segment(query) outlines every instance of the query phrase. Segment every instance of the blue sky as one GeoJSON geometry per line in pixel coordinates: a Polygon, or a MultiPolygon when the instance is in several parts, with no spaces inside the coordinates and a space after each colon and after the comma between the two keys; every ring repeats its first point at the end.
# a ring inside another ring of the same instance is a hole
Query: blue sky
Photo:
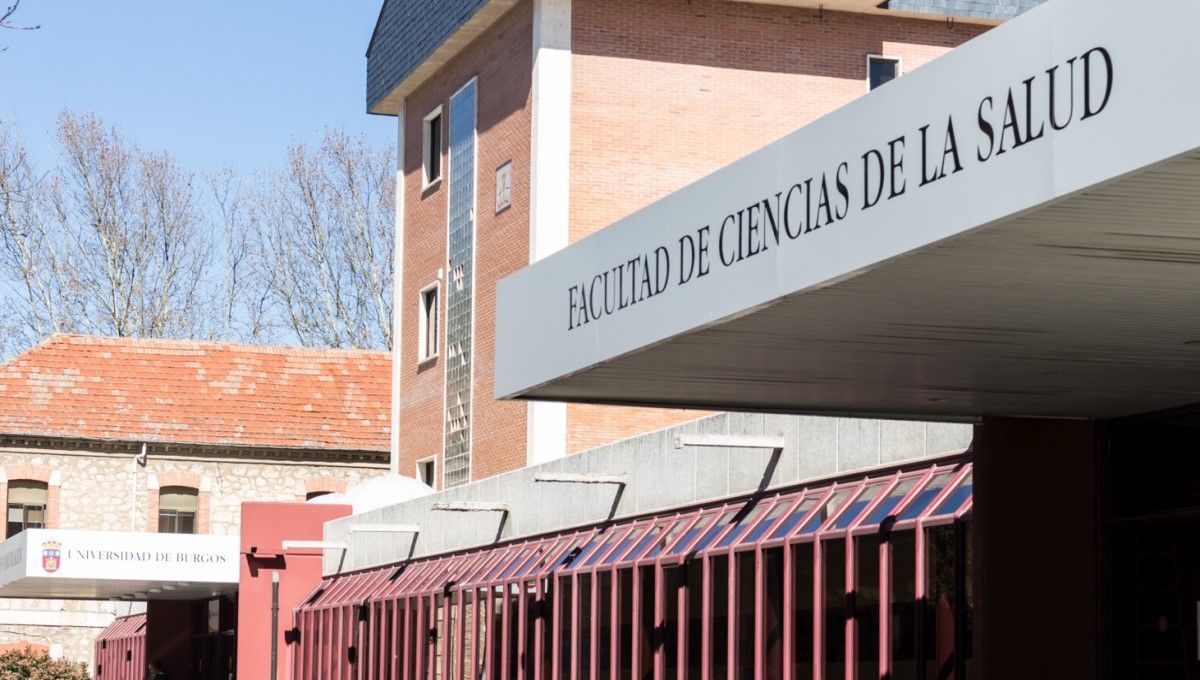
{"type": "Polygon", "coordinates": [[[382,0],[272,0],[117,0],[22,0],[13,23],[42,25],[38,31],[0,31],[0,83],[0,116],[17,120],[40,162],[50,162],[53,151],[52,131],[59,110],[93,111],[146,149],[170,149],[186,167],[197,171],[226,164],[250,172],[280,165],[286,145],[295,140],[316,140],[325,127],[340,127],[384,144],[394,143],[395,119],[365,114],[365,52],[382,0]]]}

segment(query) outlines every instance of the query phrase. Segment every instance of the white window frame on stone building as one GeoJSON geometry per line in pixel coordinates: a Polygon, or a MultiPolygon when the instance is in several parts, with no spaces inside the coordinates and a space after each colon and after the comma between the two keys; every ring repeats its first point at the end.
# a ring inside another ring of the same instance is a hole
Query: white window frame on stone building
{"type": "MultiPolygon", "coordinates": [[[[897,56],[890,56],[878,54],[868,54],[866,60],[865,85],[867,92],[873,90],[871,76],[872,65],[877,62],[894,64],[895,70],[895,74],[891,80],[901,77],[903,74],[903,66],[902,59],[897,56]]],[[[890,80],[880,84],[881,86],[890,80]]]]}
{"type": "Polygon", "coordinates": [[[442,160],[442,141],[444,137],[444,126],[443,107],[439,105],[424,117],[422,124],[422,186],[425,190],[440,181],[443,175],[442,160]]]}
{"type": "Polygon", "coordinates": [[[419,293],[418,326],[418,362],[426,362],[438,357],[440,304],[440,282],[436,281],[422,288],[419,293]]]}
{"type": "Polygon", "coordinates": [[[46,527],[49,507],[49,485],[42,481],[23,479],[17,479],[8,481],[8,492],[6,502],[6,538],[10,538],[26,529],[46,527]]]}
{"type": "Polygon", "coordinates": [[[199,489],[185,486],[165,486],[160,489],[159,494],[158,525],[158,533],[172,533],[193,534],[197,533],[199,509],[199,489]],[[190,525],[190,530],[183,530],[190,525]],[[190,502],[184,500],[190,498],[190,502]]]}

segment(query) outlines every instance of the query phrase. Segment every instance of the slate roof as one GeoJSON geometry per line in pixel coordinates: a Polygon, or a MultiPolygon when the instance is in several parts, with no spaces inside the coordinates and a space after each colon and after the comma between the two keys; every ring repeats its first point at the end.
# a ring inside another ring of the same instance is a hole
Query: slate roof
{"type": "Polygon", "coordinates": [[[310,349],[190,341],[133,339],[59,334],[0,365],[0,435],[129,442],[170,443],[212,446],[384,452],[389,449],[391,356],[385,351],[310,349]]]}
{"type": "Polygon", "coordinates": [[[488,0],[384,0],[367,52],[367,110],[370,111],[423,62],[456,30],[466,23],[488,0]]]}

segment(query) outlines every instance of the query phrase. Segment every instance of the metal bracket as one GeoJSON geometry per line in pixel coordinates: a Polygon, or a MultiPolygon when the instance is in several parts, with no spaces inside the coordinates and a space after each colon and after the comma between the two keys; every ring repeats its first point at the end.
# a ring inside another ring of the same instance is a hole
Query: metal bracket
{"type": "Polygon", "coordinates": [[[625,485],[627,482],[625,474],[591,474],[569,473],[542,473],[534,477],[534,482],[585,484],[608,484],[625,485]]]}
{"type": "Polygon", "coordinates": [[[674,448],[679,449],[689,446],[702,447],[753,448],[783,450],[786,441],[781,437],[746,435],[707,434],[678,434],[673,437],[674,448]]]}
{"type": "Polygon", "coordinates": [[[339,550],[343,552],[347,551],[347,544],[338,542],[321,541],[313,540],[284,540],[282,543],[282,548],[285,552],[291,550],[339,550]]]}
{"type": "Polygon", "coordinates": [[[420,526],[413,524],[351,524],[348,530],[352,533],[403,533],[420,534],[420,526]]]}
{"type": "Polygon", "coordinates": [[[492,512],[509,513],[509,504],[501,503],[473,502],[436,502],[431,505],[431,510],[436,511],[469,512],[492,512]]]}

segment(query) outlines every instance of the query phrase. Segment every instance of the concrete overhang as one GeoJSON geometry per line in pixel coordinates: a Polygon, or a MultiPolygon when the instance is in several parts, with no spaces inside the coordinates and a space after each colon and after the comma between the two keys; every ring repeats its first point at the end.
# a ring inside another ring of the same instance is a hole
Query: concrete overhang
{"type": "Polygon", "coordinates": [[[1200,77],[1185,68],[1200,21],[1200,2],[1163,0],[1150,12],[1131,12],[1121,0],[1054,0],[501,282],[498,288],[496,397],[905,417],[973,418],[983,416],[1113,417],[1200,403],[1200,128],[1200,77]]]}
{"type": "Polygon", "coordinates": [[[999,16],[1000,12],[995,11],[993,16],[984,16],[955,11],[955,6],[950,2],[938,12],[895,9],[888,7],[886,2],[879,0],[733,0],[737,2],[788,6],[810,9],[818,12],[831,11],[882,15],[921,19],[941,18],[968,23],[987,25],[997,25],[1008,17],[999,16]]]}
{"type": "Polygon", "coordinates": [[[0,543],[0,597],[70,599],[183,600],[200,599],[237,592],[239,573],[238,536],[197,535],[45,529],[29,529],[0,543]]]}

